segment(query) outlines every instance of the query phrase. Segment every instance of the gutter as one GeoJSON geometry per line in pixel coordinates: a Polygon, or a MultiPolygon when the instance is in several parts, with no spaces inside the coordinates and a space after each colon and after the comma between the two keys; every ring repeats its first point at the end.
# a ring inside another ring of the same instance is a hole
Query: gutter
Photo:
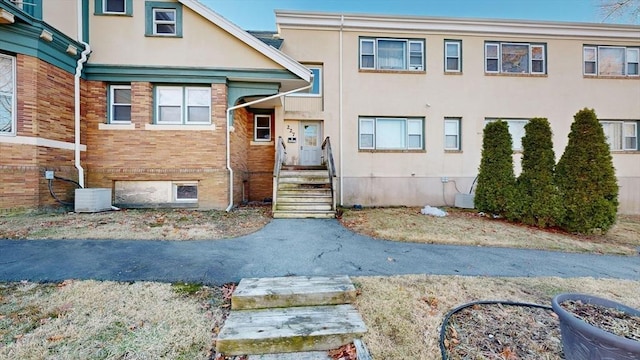
{"type": "Polygon", "coordinates": [[[292,90],[286,92],[273,95],[246,103],[230,107],[226,111],[227,126],[226,127],[226,166],[229,173],[229,204],[225,211],[228,212],[234,207],[233,199],[233,177],[234,173],[231,167],[230,150],[230,137],[231,111],[241,108],[247,107],[252,105],[288,95],[297,92],[311,88],[313,84],[313,76],[311,76],[309,84],[303,87],[292,90]]]}
{"type": "Polygon", "coordinates": [[[83,24],[82,15],[83,9],[82,4],[82,0],[77,0],[77,21],[78,41],[86,48],[81,53],[81,57],[77,60],[77,64],[74,79],[74,107],[75,111],[74,118],[74,123],[75,131],[74,136],[75,140],[74,147],[74,160],[75,166],[78,171],[78,182],[81,188],[84,188],[84,170],[81,165],[80,160],[80,148],[81,144],[80,123],[81,118],[80,109],[80,78],[82,74],[83,65],[87,62],[88,55],[91,51],[89,44],[83,41],[83,24]]]}

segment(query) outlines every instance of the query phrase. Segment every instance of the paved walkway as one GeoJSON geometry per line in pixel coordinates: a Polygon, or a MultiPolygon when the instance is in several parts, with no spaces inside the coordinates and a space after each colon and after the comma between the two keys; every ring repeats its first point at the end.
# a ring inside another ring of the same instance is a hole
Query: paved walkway
{"type": "Polygon", "coordinates": [[[232,239],[205,241],[176,241],[68,240],[0,240],[0,281],[59,281],[70,278],[126,281],[201,282],[207,284],[220,284],[237,281],[245,277],[265,277],[295,275],[328,275],[343,274],[355,276],[410,274],[427,274],[524,277],[548,276],[614,278],[640,280],[640,256],[629,257],[563,253],[546,251],[404,243],[379,240],[356,234],[344,228],[335,220],[298,219],[294,220],[276,219],[254,234],[232,239]]]}

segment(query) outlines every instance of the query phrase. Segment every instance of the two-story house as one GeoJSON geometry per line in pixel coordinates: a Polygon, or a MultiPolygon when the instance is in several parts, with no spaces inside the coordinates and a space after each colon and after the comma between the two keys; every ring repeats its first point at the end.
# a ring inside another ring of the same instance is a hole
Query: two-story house
{"type": "MultiPolygon", "coordinates": [[[[640,79],[638,66],[640,57],[640,27],[625,25],[393,16],[285,11],[276,11],[276,20],[283,51],[315,71],[315,96],[287,96],[283,124],[275,124],[282,138],[290,137],[288,129],[304,129],[299,124],[316,121],[322,133],[331,137],[338,170],[340,204],[374,206],[405,205],[453,205],[457,194],[472,192],[480,161],[483,129],[487,122],[502,119],[508,122],[513,140],[515,172],[520,171],[521,141],[527,121],[534,117],[548,117],[554,134],[554,150],[558,159],[563,153],[574,114],[585,107],[594,108],[608,137],[620,188],[620,212],[640,213],[640,79]]],[[[298,147],[287,148],[290,161],[305,163],[298,147]]]]}

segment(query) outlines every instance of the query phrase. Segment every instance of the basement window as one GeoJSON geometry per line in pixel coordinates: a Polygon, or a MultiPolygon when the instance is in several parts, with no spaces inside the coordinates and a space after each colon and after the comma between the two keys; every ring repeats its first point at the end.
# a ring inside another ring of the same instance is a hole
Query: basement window
{"type": "Polygon", "coordinates": [[[177,202],[198,202],[198,188],[196,183],[174,183],[174,200],[177,202]]]}

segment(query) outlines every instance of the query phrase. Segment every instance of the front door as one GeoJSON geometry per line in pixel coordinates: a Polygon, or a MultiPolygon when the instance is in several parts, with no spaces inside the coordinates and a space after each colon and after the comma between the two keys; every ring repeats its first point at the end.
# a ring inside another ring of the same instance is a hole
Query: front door
{"type": "Polygon", "coordinates": [[[321,156],[322,152],[321,148],[322,144],[322,135],[321,122],[317,121],[311,122],[300,122],[301,127],[300,132],[302,135],[302,140],[300,148],[300,165],[321,165],[321,156]]]}

